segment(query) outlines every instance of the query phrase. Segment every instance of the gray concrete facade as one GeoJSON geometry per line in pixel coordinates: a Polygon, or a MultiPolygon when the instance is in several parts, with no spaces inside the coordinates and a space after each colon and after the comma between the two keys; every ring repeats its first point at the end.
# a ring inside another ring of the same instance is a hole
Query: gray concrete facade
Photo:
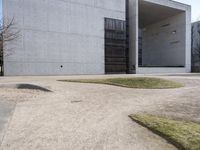
{"type": "Polygon", "coordinates": [[[14,17],[16,23],[15,28],[20,30],[20,38],[7,46],[13,49],[13,54],[4,58],[4,67],[5,75],[50,75],[95,74],[105,74],[105,70],[104,23],[104,18],[111,18],[115,19],[126,20],[126,12],[128,11],[129,32],[129,73],[183,73],[191,71],[191,7],[187,5],[169,0],[128,0],[128,10],[126,8],[126,0],[3,0],[3,14],[5,18],[10,18],[14,17]],[[139,30],[142,30],[143,42],[143,67],[139,66],[138,59],[139,54],[138,45],[139,30]],[[164,29],[159,27],[166,24],[171,24],[164,29]],[[144,7],[151,7],[156,9],[152,10],[144,7]],[[160,15],[156,15],[156,11],[160,11],[160,15]],[[146,12],[150,16],[145,16],[146,12]],[[141,11],[142,6],[144,11],[141,11]]]}
{"type": "Polygon", "coordinates": [[[21,35],[19,39],[8,46],[13,48],[13,53],[4,60],[5,75],[56,75],[79,74],[104,74],[104,17],[125,20],[125,0],[50,0],[3,0],[3,14],[5,18],[15,18],[16,28],[20,30],[21,35]]]}

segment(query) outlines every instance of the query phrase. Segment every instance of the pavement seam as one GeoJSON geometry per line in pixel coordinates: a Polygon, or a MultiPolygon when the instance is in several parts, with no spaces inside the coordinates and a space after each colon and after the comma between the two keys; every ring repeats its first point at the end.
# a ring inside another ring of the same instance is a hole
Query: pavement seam
{"type": "Polygon", "coordinates": [[[0,149],[2,146],[2,144],[6,135],[8,128],[9,130],[10,124],[11,123],[16,109],[17,105],[17,103],[15,103],[14,110],[12,111],[12,115],[5,126],[5,129],[4,129],[2,138],[0,142],[0,149]]]}

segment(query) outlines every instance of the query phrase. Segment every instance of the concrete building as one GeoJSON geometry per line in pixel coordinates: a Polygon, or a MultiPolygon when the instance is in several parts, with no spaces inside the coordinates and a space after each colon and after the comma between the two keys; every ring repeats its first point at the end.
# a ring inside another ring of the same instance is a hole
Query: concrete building
{"type": "Polygon", "coordinates": [[[3,0],[3,14],[5,18],[10,18],[14,17],[16,24],[15,28],[20,30],[20,37],[18,40],[8,44],[8,48],[13,48],[13,54],[4,58],[4,75],[58,75],[81,74],[129,73],[183,73],[191,71],[191,7],[171,0],[3,0]]]}
{"type": "Polygon", "coordinates": [[[192,25],[192,71],[195,72],[200,72],[200,21],[196,22],[195,21],[192,25]]]}

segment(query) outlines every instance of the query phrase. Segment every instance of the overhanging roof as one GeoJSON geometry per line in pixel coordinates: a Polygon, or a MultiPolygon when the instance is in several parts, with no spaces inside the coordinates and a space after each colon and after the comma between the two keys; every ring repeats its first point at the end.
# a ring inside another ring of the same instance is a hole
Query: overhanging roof
{"type": "Polygon", "coordinates": [[[142,28],[146,26],[157,22],[178,14],[184,11],[177,9],[176,9],[162,5],[157,4],[145,1],[146,0],[139,0],[139,20],[140,28],[142,28]]]}

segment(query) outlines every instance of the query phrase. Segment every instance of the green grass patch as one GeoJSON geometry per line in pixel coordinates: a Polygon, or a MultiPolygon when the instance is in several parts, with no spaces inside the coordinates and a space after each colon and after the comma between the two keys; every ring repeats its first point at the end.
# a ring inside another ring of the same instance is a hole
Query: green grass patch
{"type": "Polygon", "coordinates": [[[138,123],[143,126],[146,127],[151,130],[155,133],[161,136],[171,143],[175,145],[178,149],[183,150],[200,150],[200,124],[191,122],[187,122],[174,120],[167,118],[150,115],[130,115],[131,118],[138,123]]]}
{"type": "Polygon", "coordinates": [[[99,79],[89,79],[71,80],[64,80],[62,81],[71,82],[88,83],[102,84],[106,84],[111,85],[124,87],[131,88],[151,89],[163,89],[174,88],[178,88],[183,87],[183,85],[179,83],[172,81],[167,80],[158,78],[154,78],[140,77],[136,77],[132,78],[117,78],[99,79]]]}

